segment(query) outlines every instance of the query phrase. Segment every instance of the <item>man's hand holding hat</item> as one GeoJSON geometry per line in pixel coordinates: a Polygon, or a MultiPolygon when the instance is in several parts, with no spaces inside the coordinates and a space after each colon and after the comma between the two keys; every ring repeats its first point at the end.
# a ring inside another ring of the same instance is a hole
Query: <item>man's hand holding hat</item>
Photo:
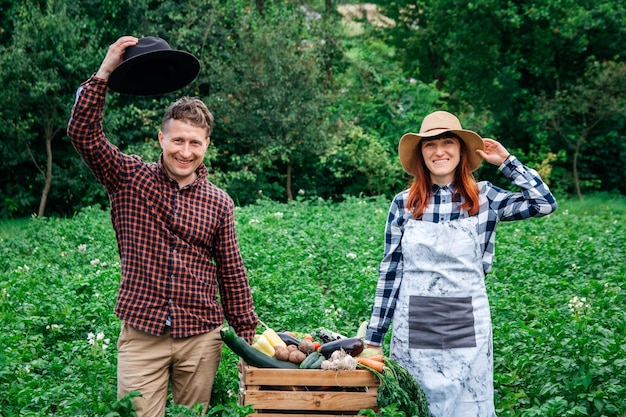
{"type": "Polygon", "coordinates": [[[116,92],[129,95],[150,96],[165,94],[178,90],[188,85],[198,76],[200,69],[200,62],[193,54],[183,51],[174,49],[163,39],[153,36],[139,38],[132,36],[122,36],[117,41],[110,45],[106,55],[95,77],[107,80],[109,89],[116,92]]]}
{"type": "Polygon", "coordinates": [[[109,46],[107,53],[99,69],[95,76],[101,79],[108,80],[111,74],[124,60],[124,55],[126,51],[126,48],[136,45],[139,39],[132,36],[122,36],[114,43],[109,46]]]}

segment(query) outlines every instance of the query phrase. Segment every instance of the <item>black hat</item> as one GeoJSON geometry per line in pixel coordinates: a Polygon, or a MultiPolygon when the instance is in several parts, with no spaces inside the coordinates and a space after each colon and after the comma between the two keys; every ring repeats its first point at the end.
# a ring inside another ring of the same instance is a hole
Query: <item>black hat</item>
{"type": "Polygon", "coordinates": [[[197,77],[200,67],[198,59],[193,55],[187,52],[172,49],[166,41],[157,37],[146,37],[138,40],[137,44],[126,49],[123,62],[111,73],[108,83],[110,89],[119,93],[134,95],[159,95],[175,91],[187,85],[197,77]]]}

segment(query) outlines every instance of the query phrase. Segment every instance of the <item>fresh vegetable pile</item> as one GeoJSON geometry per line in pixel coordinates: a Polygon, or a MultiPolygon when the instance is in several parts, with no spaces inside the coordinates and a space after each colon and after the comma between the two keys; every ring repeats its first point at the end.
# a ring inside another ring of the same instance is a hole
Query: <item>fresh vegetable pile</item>
{"type": "Polygon", "coordinates": [[[242,338],[238,336],[232,327],[228,326],[221,330],[222,339],[226,345],[249,365],[261,368],[337,370],[347,370],[364,369],[374,373],[381,382],[377,398],[380,409],[395,404],[397,410],[414,417],[431,417],[427,400],[419,384],[409,372],[394,360],[384,357],[378,349],[366,348],[363,342],[367,322],[362,323],[355,337],[347,337],[330,330],[322,328],[316,330],[310,334],[298,334],[291,332],[277,332],[261,322],[266,329],[263,333],[255,336],[253,344],[249,344],[242,338]]]}

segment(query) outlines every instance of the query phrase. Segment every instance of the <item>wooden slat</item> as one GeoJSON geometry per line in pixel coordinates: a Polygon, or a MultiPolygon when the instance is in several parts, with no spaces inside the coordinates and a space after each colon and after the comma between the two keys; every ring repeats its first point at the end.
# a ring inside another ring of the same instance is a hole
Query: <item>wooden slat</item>
{"type": "Polygon", "coordinates": [[[304,412],[311,411],[358,411],[362,409],[377,408],[377,394],[376,390],[364,392],[318,392],[296,391],[246,391],[245,396],[244,405],[252,404],[256,411],[263,410],[295,410],[304,412]]]}
{"type": "Polygon", "coordinates": [[[243,376],[243,381],[246,386],[251,385],[267,385],[314,386],[347,387],[375,387],[379,386],[379,380],[375,375],[366,370],[355,370],[351,371],[345,370],[338,371],[326,370],[302,370],[280,369],[258,368],[245,365],[243,376]]]}
{"type": "Polygon", "coordinates": [[[308,417],[333,417],[354,416],[358,415],[358,412],[352,412],[348,411],[344,412],[338,412],[338,414],[328,414],[325,412],[324,414],[306,413],[299,411],[291,413],[285,412],[274,413],[270,412],[261,412],[248,415],[248,417],[297,417],[301,416],[308,417]]]}

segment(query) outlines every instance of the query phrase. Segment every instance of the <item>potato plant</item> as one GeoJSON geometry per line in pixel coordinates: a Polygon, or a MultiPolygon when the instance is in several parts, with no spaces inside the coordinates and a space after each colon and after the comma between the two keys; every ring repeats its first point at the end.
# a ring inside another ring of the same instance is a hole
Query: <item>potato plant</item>
{"type": "MultiPolygon", "coordinates": [[[[487,280],[494,325],[496,405],[499,416],[626,416],[626,297],[622,288],[626,270],[626,199],[599,194],[582,202],[560,199],[558,211],[547,218],[499,225],[494,267],[487,280]]],[[[84,210],[69,219],[40,218],[0,223],[0,371],[0,416],[130,416],[129,398],[116,401],[116,342],[120,323],[113,313],[119,275],[119,261],[108,213],[94,208],[84,210]]],[[[383,232],[389,201],[383,198],[351,198],[341,202],[300,199],[287,205],[266,201],[236,209],[237,229],[259,316],[273,329],[307,332],[321,326],[352,336],[361,322],[369,317],[383,245],[383,232]]],[[[237,407],[237,357],[225,347],[214,391],[212,415],[245,415],[246,411],[237,407]]],[[[197,415],[198,411],[169,404],[168,415],[197,415]]]]}

